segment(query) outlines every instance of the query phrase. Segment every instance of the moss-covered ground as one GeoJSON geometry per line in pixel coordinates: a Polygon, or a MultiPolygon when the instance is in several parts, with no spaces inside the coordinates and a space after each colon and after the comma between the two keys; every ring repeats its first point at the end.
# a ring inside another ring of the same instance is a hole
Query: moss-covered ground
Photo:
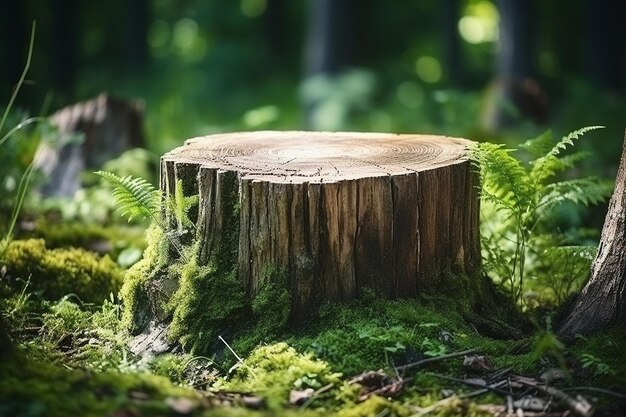
{"type": "MultiPolygon", "coordinates": [[[[167,266],[168,239],[155,227],[148,234],[151,241],[143,260],[125,273],[123,289],[119,293],[121,271],[111,262],[90,252],[64,248],[51,249],[38,240],[15,241],[3,257],[2,298],[0,302],[0,416],[133,416],[174,415],[217,416],[279,415],[318,416],[466,416],[493,415],[493,407],[506,404],[506,397],[499,391],[476,393],[482,383],[502,383],[521,375],[534,381],[549,377],[551,385],[574,398],[580,393],[609,415],[623,405],[623,388],[626,381],[626,328],[618,328],[565,345],[552,333],[550,316],[542,313],[505,327],[501,337],[481,331],[480,321],[506,318],[506,309],[475,311],[469,301],[458,298],[432,297],[413,300],[385,300],[370,292],[352,303],[324,305],[313,317],[299,320],[289,319],[289,298],[283,274],[270,269],[258,296],[247,302],[230,274],[217,264],[197,265],[192,255],[167,266]],[[152,357],[136,357],[128,348],[131,335],[153,317],[138,317],[137,312],[159,310],[175,325],[168,330],[172,352],[152,357]],[[174,275],[179,282],[170,297],[157,302],[143,298],[150,283],[174,275]],[[442,360],[449,354],[470,350],[474,352],[442,360]],[[105,278],[89,281],[97,272],[105,278]],[[208,290],[213,296],[202,299],[208,290]]],[[[520,394],[517,386],[507,385],[514,395],[520,394]]],[[[542,397],[531,389],[527,393],[542,397]]]]}

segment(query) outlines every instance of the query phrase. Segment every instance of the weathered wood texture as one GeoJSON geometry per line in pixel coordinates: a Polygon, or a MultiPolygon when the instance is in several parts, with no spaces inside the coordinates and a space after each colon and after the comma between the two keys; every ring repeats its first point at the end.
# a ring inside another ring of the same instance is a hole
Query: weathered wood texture
{"type": "Polygon", "coordinates": [[[615,189],[611,199],[603,228],[598,251],[592,265],[588,281],[574,302],[569,313],[559,328],[559,336],[568,339],[572,338],[577,334],[589,334],[626,321],[626,133],[624,142],[620,164],[616,178],[615,189]]]}
{"type": "MultiPolygon", "coordinates": [[[[357,297],[363,289],[371,289],[386,297],[409,297],[443,287],[450,272],[473,274],[480,262],[478,224],[477,178],[468,161],[467,151],[471,142],[461,139],[436,136],[348,133],[279,132],[249,132],[217,135],[192,139],[162,157],[161,187],[169,196],[174,193],[176,181],[181,179],[184,195],[199,194],[199,207],[192,219],[196,224],[199,263],[232,262],[249,295],[255,295],[269,267],[288,274],[295,315],[304,315],[323,302],[344,301],[357,297]]],[[[170,218],[170,228],[182,227],[170,218]]]]}

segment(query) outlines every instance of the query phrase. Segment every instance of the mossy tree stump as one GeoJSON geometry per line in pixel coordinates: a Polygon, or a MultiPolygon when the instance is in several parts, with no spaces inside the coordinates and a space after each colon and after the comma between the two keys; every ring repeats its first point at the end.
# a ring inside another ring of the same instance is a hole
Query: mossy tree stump
{"type": "MultiPolygon", "coordinates": [[[[472,277],[480,261],[479,249],[477,179],[468,159],[469,140],[436,136],[356,133],[272,132],[245,132],[215,135],[187,140],[184,145],[164,155],[161,164],[161,189],[168,195],[175,195],[178,182],[185,196],[199,195],[198,206],[190,210],[189,216],[194,225],[197,261],[201,264],[216,263],[234,271],[251,299],[258,292],[269,270],[285,272],[291,297],[293,315],[303,316],[324,302],[346,301],[357,297],[363,289],[370,289],[386,297],[410,297],[444,288],[452,273],[472,277]]],[[[170,228],[180,230],[185,228],[181,221],[170,218],[170,228]]]]}

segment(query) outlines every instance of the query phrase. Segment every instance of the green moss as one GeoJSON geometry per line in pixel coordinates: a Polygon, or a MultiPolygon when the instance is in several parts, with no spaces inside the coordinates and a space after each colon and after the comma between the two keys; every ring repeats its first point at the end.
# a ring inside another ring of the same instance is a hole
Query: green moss
{"type": "Polygon", "coordinates": [[[90,252],[80,249],[47,249],[44,241],[38,239],[18,240],[11,242],[5,252],[2,264],[6,267],[7,273],[10,277],[9,284],[15,291],[21,291],[24,286],[24,282],[29,281],[29,292],[40,292],[44,298],[52,300],[58,299],[67,294],[74,294],[84,302],[100,303],[112,293],[118,293],[122,280],[122,274],[116,264],[107,256],[101,258],[90,252]]]}
{"type": "Polygon", "coordinates": [[[179,287],[169,303],[169,308],[172,313],[172,320],[169,330],[169,336],[175,340],[179,340],[186,349],[193,352],[206,352],[216,344],[218,332],[231,328],[243,320],[246,309],[246,302],[245,293],[241,284],[236,278],[234,273],[226,274],[216,269],[213,265],[205,266],[199,266],[193,258],[188,264],[174,266],[181,269],[179,287]]]}
{"type": "Polygon", "coordinates": [[[266,271],[260,283],[260,288],[257,294],[252,301],[252,310],[257,321],[256,326],[256,330],[265,334],[274,334],[285,327],[290,319],[291,309],[291,297],[288,288],[288,277],[286,273],[270,267],[266,271]]]}
{"type": "Polygon", "coordinates": [[[66,334],[80,331],[91,328],[90,318],[90,314],[80,308],[80,306],[68,300],[63,300],[52,305],[49,312],[42,314],[42,333],[46,335],[43,337],[52,340],[56,340],[66,334]]]}
{"type": "Polygon", "coordinates": [[[111,415],[120,410],[130,410],[141,415],[175,415],[163,401],[167,396],[198,398],[193,391],[175,386],[165,378],[143,373],[125,374],[117,372],[96,372],[78,369],[71,370],[40,359],[28,359],[21,355],[14,355],[11,360],[0,362],[0,399],[0,415],[19,415],[59,417],[78,415],[85,417],[111,415]],[[133,399],[133,393],[141,393],[145,399],[138,401],[133,399]]]}
{"type": "Polygon", "coordinates": [[[374,416],[396,416],[401,417],[408,416],[412,414],[408,408],[397,402],[393,402],[384,398],[376,396],[373,396],[363,402],[355,405],[354,406],[341,409],[336,413],[337,417],[351,417],[374,416]]]}
{"type": "Polygon", "coordinates": [[[398,363],[423,357],[424,352],[434,350],[446,352],[452,348],[439,340],[439,334],[443,331],[453,333],[468,331],[458,314],[451,310],[440,312],[426,301],[408,300],[386,300],[376,297],[372,294],[366,294],[364,299],[345,304],[327,305],[321,309],[317,318],[307,324],[297,336],[290,336],[287,340],[299,349],[312,351],[319,357],[327,361],[336,369],[340,369],[349,375],[368,370],[388,367],[392,358],[398,363]]]}
{"type": "Polygon", "coordinates": [[[252,352],[242,365],[238,367],[234,378],[217,385],[216,388],[241,392],[254,392],[267,399],[268,405],[272,410],[288,404],[289,392],[293,389],[303,389],[310,388],[317,389],[328,384],[340,384],[340,374],[333,373],[327,363],[313,358],[311,354],[301,354],[285,343],[278,343],[273,345],[259,347],[252,352]]]}
{"type": "Polygon", "coordinates": [[[152,305],[154,301],[149,298],[149,283],[165,269],[169,247],[168,241],[162,229],[153,223],[146,231],[146,240],[147,246],[142,259],[125,272],[123,285],[120,292],[120,298],[124,305],[122,320],[122,326],[126,331],[133,333],[142,329],[148,324],[152,314],[152,305]]]}

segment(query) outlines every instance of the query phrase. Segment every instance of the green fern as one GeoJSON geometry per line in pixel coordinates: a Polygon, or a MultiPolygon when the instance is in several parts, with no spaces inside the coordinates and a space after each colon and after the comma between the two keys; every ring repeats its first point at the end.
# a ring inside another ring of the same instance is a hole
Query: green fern
{"type": "Polygon", "coordinates": [[[521,206],[532,197],[533,189],[525,168],[520,161],[513,156],[514,149],[505,149],[503,145],[485,142],[480,144],[475,150],[473,158],[477,165],[480,169],[483,182],[488,187],[483,187],[483,198],[494,201],[505,207],[512,209],[521,206]]]}
{"type": "MultiPolygon", "coordinates": [[[[589,126],[574,131],[565,136],[560,140],[544,155],[539,157],[531,162],[532,170],[531,168],[530,176],[536,181],[541,182],[553,176],[558,172],[562,171],[565,167],[563,161],[564,159],[558,156],[569,147],[574,147],[574,141],[579,139],[586,133],[590,131],[605,128],[602,126],[589,126]]],[[[550,133],[550,140],[552,135],[550,133]]]]}
{"type": "Polygon", "coordinates": [[[115,199],[118,213],[123,217],[127,217],[129,221],[135,218],[146,218],[156,220],[160,212],[161,192],[146,180],[141,178],[133,178],[132,176],[120,177],[110,172],[104,171],[95,172],[114,187],[112,194],[115,199]]]}
{"type": "Polygon", "coordinates": [[[481,143],[472,151],[472,159],[480,171],[482,183],[481,195],[484,220],[482,226],[483,255],[485,268],[498,275],[501,281],[507,285],[516,303],[521,306],[527,270],[532,263],[532,257],[541,251],[532,238],[535,231],[557,206],[567,201],[582,205],[596,204],[605,200],[611,193],[613,187],[611,182],[590,177],[570,180],[550,181],[557,174],[570,168],[590,154],[586,152],[562,153],[574,146],[574,142],[587,132],[601,128],[600,126],[590,126],[575,131],[565,136],[555,143],[550,131],[526,142],[519,147],[535,158],[529,162],[524,162],[514,156],[516,149],[508,149],[499,144],[481,143]]]}
{"type": "Polygon", "coordinates": [[[547,130],[547,131],[535,138],[527,140],[527,141],[520,145],[520,149],[522,149],[530,153],[534,158],[539,158],[549,153],[554,146],[553,134],[551,130],[547,130]]]}
{"type": "Polygon", "coordinates": [[[595,177],[587,177],[578,179],[568,180],[547,184],[539,190],[539,200],[536,209],[537,214],[540,216],[547,215],[553,208],[562,203],[568,201],[586,206],[601,203],[610,195],[614,187],[613,182],[606,180],[602,180],[595,177]]]}

